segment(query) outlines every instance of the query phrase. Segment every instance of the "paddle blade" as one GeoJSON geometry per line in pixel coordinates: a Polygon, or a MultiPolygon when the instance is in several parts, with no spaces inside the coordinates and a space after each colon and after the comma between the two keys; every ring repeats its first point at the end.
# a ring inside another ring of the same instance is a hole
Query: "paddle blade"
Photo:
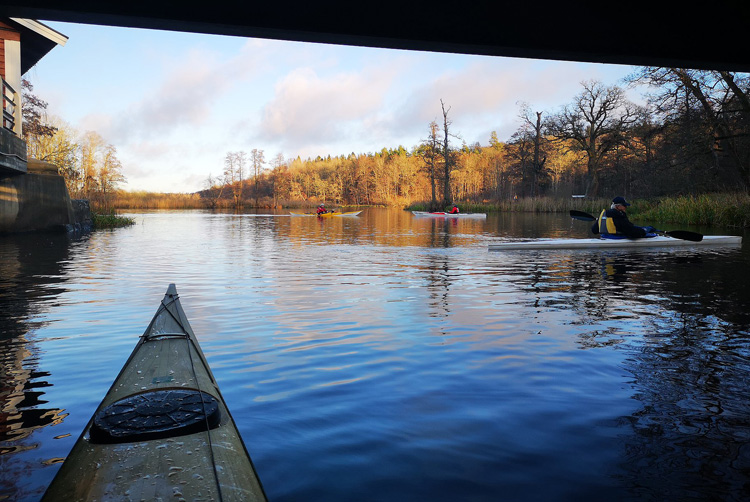
{"type": "Polygon", "coordinates": [[[575,219],[586,221],[593,221],[597,219],[593,216],[587,213],[580,211],[574,210],[570,210],[570,216],[575,219]]]}
{"type": "Polygon", "coordinates": [[[701,242],[703,239],[703,235],[699,233],[687,231],[679,230],[669,231],[663,232],[667,235],[674,238],[696,242],[701,242]]]}

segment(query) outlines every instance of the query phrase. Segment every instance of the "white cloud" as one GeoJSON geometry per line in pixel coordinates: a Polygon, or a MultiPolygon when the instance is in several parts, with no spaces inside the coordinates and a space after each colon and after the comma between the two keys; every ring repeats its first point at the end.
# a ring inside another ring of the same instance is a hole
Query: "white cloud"
{"type": "Polygon", "coordinates": [[[358,74],[348,73],[338,73],[325,78],[319,76],[314,69],[308,67],[294,70],[276,85],[276,95],[263,107],[259,139],[279,142],[286,147],[307,147],[319,143],[339,142],[343,139],[366,133],[361,124],[382,110],[384,95],[390,83],[391,76],[371,71],[358,74]]]}
{"type": "Polygon", "coordinates": [[[496,130],[501,140],[508,139],[517,126],[518,101],[528,102],[533,109],[547,111],[570,101],[580,90],[580,81],[595,78],[614,84],[613,75],[623,76],[629,68],[598,65],[389,50],[150,31],[64,25],[59,31],[72,33],[70,43],[54,51],[34,70],[42,84],[35,91],[50,104],[50,109],[80,131],[94,130],[117,148],[131,186],[159,190],[197,191],[208,174],[220,172],[225,152],[261,148],[268,158],[282,152],[286,158],[371,152],[400,145],[411,148],[426,136],[429,121],[441,119],[440,98],[449,106],[454,130],[468,143],[488,141],[490,131],[496,130]],[[91,64],[95,60],[96,71],[80,72],[75,69],[91,64]]]}

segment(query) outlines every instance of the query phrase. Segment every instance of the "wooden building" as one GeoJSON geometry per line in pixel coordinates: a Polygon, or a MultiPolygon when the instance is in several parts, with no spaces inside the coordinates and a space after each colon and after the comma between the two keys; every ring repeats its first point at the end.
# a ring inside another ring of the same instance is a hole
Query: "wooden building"
{"type": "Polygon", "coordinates": [[[55,165],[27,157],[27,145],[23,138],[22,89],[22,77],[56,46],[67,43],[67,37],[38,21],[31,19],[11,17],[0,17],[0,75],[2,86],[2,125],[0,129],[0,234],[20,232],[57,230],[74,231],[83,227],[87,217],[87,211],[81,211],[81,218],[75,210],[64,181],[55,165]]]}
{"type": "Polygon", "coordinates": [[[68,41],[66,36],[35,20],[5,17],[0,19],[0,76],[2,80],[3,110],[2,127],[0,127],[0,176],[27,173],[27,160],[26,145],[23,139],[21,80],[23,75],[35,65],[57,45],[63,45],[68,41]]]}

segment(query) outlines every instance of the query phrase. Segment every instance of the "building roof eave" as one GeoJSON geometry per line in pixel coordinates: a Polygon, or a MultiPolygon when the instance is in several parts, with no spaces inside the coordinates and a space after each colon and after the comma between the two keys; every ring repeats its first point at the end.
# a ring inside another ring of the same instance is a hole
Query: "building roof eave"
{"type": "Polygon", "coordinates": [[[64,46],[68,39],[68,37],[38,21],[30,19],[18,18],[7,18],[18,27],[22,37],[21,50],[21,74],[23,75],[37,63],[57,45],[64,46]]]}

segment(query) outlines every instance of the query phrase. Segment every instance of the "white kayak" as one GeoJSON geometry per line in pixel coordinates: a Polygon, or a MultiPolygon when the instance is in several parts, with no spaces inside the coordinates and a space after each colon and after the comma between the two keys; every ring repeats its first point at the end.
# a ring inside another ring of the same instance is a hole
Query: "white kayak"
{"type": "Polygon", "coordinates": [[[508,241],[489,245],[489,251],[517,250],[562,249],[597,249],[601,248],[618,249],[626,249],[638,247],[660,247],[693,246],[740,245],[743,237],[737,236],[707,235],[699,242],[658,235],[654,237],[637,239],[610,239],[600,238],[578,239],[543,239],[508,241]]]}
{"type": "Polygon", "coordinates": [[[411,211],[415,216],[426,217],[433,217],[456,218],[486,218],[486,213],[459,213],[437,212],[415,211],[411,211]]]}

